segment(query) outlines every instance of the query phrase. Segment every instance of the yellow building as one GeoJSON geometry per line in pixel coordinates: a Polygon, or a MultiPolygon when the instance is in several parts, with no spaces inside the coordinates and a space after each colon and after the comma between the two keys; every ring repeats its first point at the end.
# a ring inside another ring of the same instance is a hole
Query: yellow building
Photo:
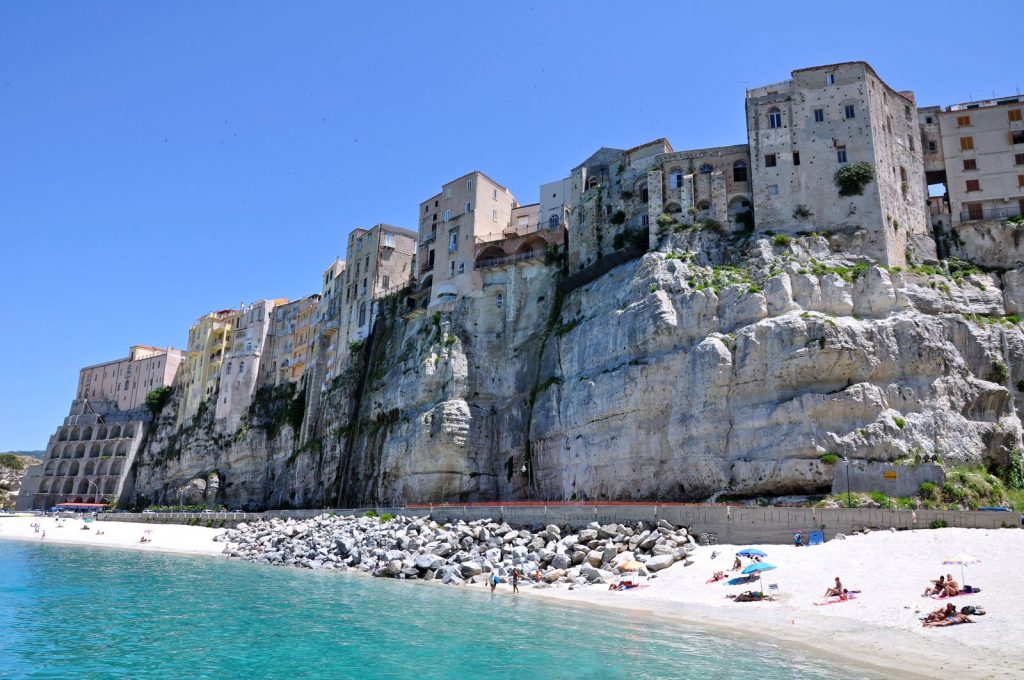
{"type": "Polygon", "coordinates": [[[189,330],[187,353],[182,375],[179,381],[183,389],[183,394],[177,417],[179,426],[193,417],[203,402],[216,394],[221,363],[232,346],[236,318],[240,315],[238,310],[226,309],[206,314],[198,319],[189,330]]]}

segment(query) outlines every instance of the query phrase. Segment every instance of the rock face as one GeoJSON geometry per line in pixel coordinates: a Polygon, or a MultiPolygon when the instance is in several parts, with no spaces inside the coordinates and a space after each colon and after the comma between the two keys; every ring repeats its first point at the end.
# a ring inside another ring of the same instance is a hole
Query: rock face
{"type": "Polygon", "coordinates": [[[604,537],[584,541],[584,532],[564,536],[548,527],[534,531],[527,528],[513,529],[507,524],[486,519],[440,525],[429,518],[401,517],[387,518],[323,515],[303,522],[278,519],[241,525],[215,538],[225,543],[225,555],[259,563],[331,570],[355,569],[378,577],[440,579],[446,584],[481,582],[494,575],[508,583],[517,568],[523,580],[540,584],[568,583],[582,585],[608,582],[619,575],[659,571],[687,558],[697,547],[685,528],[667,524],[605,525],[604,537]],[[588,551],[600,558],[572,567],[557,558],[588,551]],[[650,549],[638,549],[639,544],[651,545],[650,549]]]}
{"type": "MultiPolygon", "coordinates": [[[[1005,467],[1010,451],[1021,446],[1021,396],[1015,386],[1024,376],[1024,334],[1006,309],[1021,309],[1023,284],[1013,271],[1002,277],[962,267],[928,266],[888,270],[834,251],[823,237],[794,238],[789,242],[721,235],[707,230],[668,235],[659,248],[563,295],[555,269],[539,265],[486,272],[483,295],[463,297],[454,309],[407,319],[387,311],[344,375],[307,406],[302,439],[272,414],[251,413],[238,432],[222,432],[208,413],[179,433],[166,413],[137,461],[134,495],[151,503],[173,503],[180,488],[217,472],[218,490],[202,498],[234,507],[336,507],[428,501],[470,501],[519,498],[703,500],[718,492],[762,494],[829,491],[834,471],[820,456],[830,452],[859,461],[887,462],[925,459],[1005,467]],[[507,292],[501,308],[486,293],[492,286],[507,292]]],[[[589,549],[566,557],[575,566],[595,560],[589,549]]]]}
{"type": "MultiPolygon", "coordinates": [[[[33,467],[39,465],[39,459],[29,456],[22,456],[14,454],[0,454],[0,508],[14,508],[23,479],[33,467]]],[[[42,469],[38,468],[34,472],[42,469]]]]}

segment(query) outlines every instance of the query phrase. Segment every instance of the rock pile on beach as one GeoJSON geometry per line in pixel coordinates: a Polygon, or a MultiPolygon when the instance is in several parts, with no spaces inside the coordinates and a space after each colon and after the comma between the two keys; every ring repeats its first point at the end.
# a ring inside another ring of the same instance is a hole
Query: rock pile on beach
{"type": "Polygon", "coordinates": [[[390,518],[321,515],[309,520],[273,519],[241,524],[216,538],[226,543],[225,555],[258,563],[331,570],[356,570],[381,577],[442,580],[445,584],[484,583],[492,573],[508,581],[514,568],[519,568],[525,579],[544,584],[567,583],[578,585],[604,583],[625,574],[649,574],[687,560],[698,545],[685,529],[660,520],[656,523],[640,522],[632,525],[591,523],[577,531],[568,526],[549,525],[536,531],[486,519],[439,524],[429,518],[399,516],[390,518]]]}

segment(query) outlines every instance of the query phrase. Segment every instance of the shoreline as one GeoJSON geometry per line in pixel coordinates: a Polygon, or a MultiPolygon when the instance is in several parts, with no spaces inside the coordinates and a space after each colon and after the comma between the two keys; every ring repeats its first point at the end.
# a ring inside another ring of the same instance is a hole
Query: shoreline
{"type": "MultiPolygon", "coordinates": [[[[748,637],[870,672],[915,677],[934,677],[937,673],[966,672],[977,678],[1010,678],[1024,676],[1024,661],[1015,652],[1024,642],[1024,623],[1016,615],[1024,599],[1015,589],[1016,557],[1024,552],[1024,530],[940,529],[897,532],[880,531],[814,547],[755,545],[769,554],[767,561],[778,566],[764,581],[780,585],[779,601],[736,603],[724,596],[757,586],[730,586],[704,582],[714,571],[727,570],[738,547],[725,545],[700,547],[691,566],[675,565],[647,581],[648,588],[610,592],[606,586],[536,588],[523,582],[519,595],[537,600],[628,614],[642,620],[664,622],[733,637],[748,637]],[[975,624],[925,630],[916,618],[946,603],[919,596],[926,582],[941,572],[960,578],[959,567],[941,565],[942,558],[960,552],[971,553],[983,561],[966,569],[966,582],[983,587],[981,594],[949,599],[959,607],[968,604],[985,605],[988,615],[975,617],[975,624]],[[862,590],[857,600],[823,608],[812,605],[836,574],[853,588],[862,590]]],[[[221,557],[224,544],[211,540],[224,530],[180,525],[146,525],[153,533],[154,543],[138,544],[138,537],[145,529],[134,523],[102,522],[103,536],[79,530],[79,521],[69,521],[63,529],[48,531],[45,542],[221,557]]],[[[0,540],[39,540],[29,525],[34,521],[52,525],[53,519],[28,517],[0,519],[0,540]],[[11,531],[16,522],[24,527],[11,531]]],[[[486,584],[466,584],[468,590],[487,594],[486,584]]],[[[512,596],[510,585],[501,584],[499,595],[512,596]]],[[[338,572],[369,577],[358,570],[338,572]]],[[[433,581],[412,581],[424,585],[442,585],[433,581]]]]}

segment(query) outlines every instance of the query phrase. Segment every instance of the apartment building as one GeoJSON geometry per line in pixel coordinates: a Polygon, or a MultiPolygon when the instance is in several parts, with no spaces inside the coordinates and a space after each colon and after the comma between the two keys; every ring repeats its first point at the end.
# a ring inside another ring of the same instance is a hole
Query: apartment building
{"type": "Polygon", "coordinates": [[[228,430],[236,429],[249,406],[257,386],[260,373],[260,365],[266,352],[269,332],[275,307],[286,304],[287,298],[261,300],[242,307],[235,317],[230,349],[220,365],[214,417],[223,423],[228,430]]]}
{"type": "Polygon", "coordinates": [[[790,80],[746,91],[746,112],[754,213],[758,230],[795,231],[845,231],[860,250],[890,265],[903,264],[908,245],[927,251],[932,245],[926,206],[924,166],[914,93],[895,90],[886,84],[866,62],[851,62],[794,70],[790,80]],[[874,168],[874,179],[865,186],[861,195],[839,196],[834,182],[837,170],[863,161],[874,168]]]}
{"type": "Polygon", "coordinates": [[[32,466],[23,480],[16,504],[18,510],[48,509],[62,503],[91,504],[97,509],[121,496],[135,456],[142,442],[145,424],[151,417],[145,407],[145,395],[153,390],[174,384],[185,356],[181,351],[171,348],[164,349],[143,345],[130,347],[128,357],[81,368],[75,397],[67,416],[49,439],[41,466],[32,466]]]}
{"type": "Polygon", "coordinates": [[[945,184],[947,209],[951,225],[978,220],[1011,218],[1024,214],[1024,95],[957,104],[945,108],[929,107],[919,110],[919,120],[923,142],[935,153],[926,157],[929,185],[945,184]]]}
{"type": "Polygon", "coordinates": [[[417,241],[417,234],[410,230],[388,224],[378,224],[369,229],[357,228],[348,235],[346,256],[350,266],[346,273],[343,294],[340,299],[340,339],[339,358],[346,356],[348,344],[366,339],[379,312],[378,305],[379,300],[408,286],[412,278],[417,241]]]}
{"type": "Polygon", "coordinates": [[[190,327],[188,338],[187,357],[183,364],[182,373],[179,382],[182,387],[182,394],[177,416],[177,425],[181,426],[196,414],[201,404],[215,395],[218,390],[221,363],[231,348],[236,319],[239,315],[239,310],[231,309],[223,309],[203,315],[190,327]]]}
{"type": "Polygon", "coordinates": [[[76,400],[89,400],[93,402],[108,402],[112,408],[121,411],[132,411],[144,406],[146,395],[152,390],[171,385],[185,356],[181,350],[140,345],[129,348],[129,355],[125,358],[81,368],[76,394],[76,400]]]}
{"type": "Polygon", "coordinates": [[[416,286],[414,299],[418,305],[436,306],[441,303],[454,301],[458,296],[481,290],[480,276],[474,274],[474,262],[477,238],[503,234],[511,225],[513,209],[520,205],[509,190],[481,172],[474,171],[443,185],[441,192],[421,203],[419,209],[416,286]]]}
{"type": "Polygon", "coordinates": [[[257,383],[257,388],[267,385],[278,386],[302,381],[305,369],[306,348],[305,344],[310,336],[311,329],[316,327],[316,314],[321,297],[318,293],[277,306],[273,311],[273,323],[268,334],[269,362],[265,357],[261,364],[260,376],[257,383]]]}

